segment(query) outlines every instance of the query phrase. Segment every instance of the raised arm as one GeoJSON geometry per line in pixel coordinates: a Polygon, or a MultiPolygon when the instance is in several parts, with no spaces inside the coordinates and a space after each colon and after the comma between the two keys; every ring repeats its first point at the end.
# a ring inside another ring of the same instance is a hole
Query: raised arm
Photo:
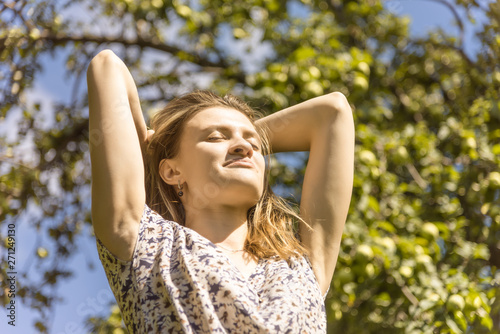
{"type": "Polygon", "coordinates": [[[354,125],[352,111],[344,95],[340,93],[333,93],[315,98],[275,113],[258,121],[256,125],[266,127],[270,134],[273,152],[298,151],[310,151],[309,159],[305,174],[300,205],[301,217],[312,227],[312,231],[301,225],[300,233],[304,246],[308,249],[311,262],[323,294],[329,287],[338,257],[343,229],[346,219],[351,198],[353,181],[354,157],[354,125]]]}
{"type": "Polygon", "coordinates": [[[123,260],[129,260],[132,256],[138,232],[139,221],[145,204],[144,171],[141,144],[146,140],[147,130],[142,113],[136,87],[128,70],[122,61],[110,50],[101,51],[91,62],[87,72],[89,103],[89,137],[92,172],[92,218],[95,234],[114,255],[123,260]]]}

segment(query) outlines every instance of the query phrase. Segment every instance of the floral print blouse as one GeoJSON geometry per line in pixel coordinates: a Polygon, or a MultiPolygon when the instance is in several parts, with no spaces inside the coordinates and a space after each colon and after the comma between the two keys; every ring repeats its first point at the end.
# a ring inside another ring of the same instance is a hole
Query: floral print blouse
{"type": "Polygon", "coordinates": [[[97,248],[111,288],[117,301],[125,323],[130,333],[326,333],[326,317],[323,297],[308,260],[303,257],[294,258],[289,261],[274,259],[261,259],[252,274],[247,278],[234,266],[226,255],[214,244],[193,230],[163,218],[146,206],[139,226],[139,232],[132,260],[122,261],[109,252],[98,238],[97,248]]]}

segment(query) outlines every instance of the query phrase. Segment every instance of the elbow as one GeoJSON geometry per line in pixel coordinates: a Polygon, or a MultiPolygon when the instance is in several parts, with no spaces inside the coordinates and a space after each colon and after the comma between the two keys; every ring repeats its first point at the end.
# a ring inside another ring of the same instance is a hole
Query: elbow
{"type": "Polygon", "coordinates": [[[112,60],[118,57],[116,55],[112,50],[108,49],[106,49],[101,51],[92,59],[91,63],[102,62],[104,62],[112,60]]]}
{"type": "Polygon", "coordinates": [[[328,123],[335,122],[345,122],[352,123],[354,122],[352,109],[345,95],[340,92],[334,92],[323,96],[324,100],[325,117],[328,123]]]}
{"type": "Polygon", "coordinates": [[[91,74],[95,73],[104,67],[116,63],[117,60],[119,60],[118,56],[111,50],[110,49],[106,49],[104,50],[99,52],[91,61],[87,70],[87,77],[91,74]]]}
{"type": "Polygon", "coordinates": [[[339,92],[335,92],[325,95],[326,103],[330,112],[335,113],[346,113],[352,115],[352,110],[350,105],[346,97],[343,93],[339,92]]]}

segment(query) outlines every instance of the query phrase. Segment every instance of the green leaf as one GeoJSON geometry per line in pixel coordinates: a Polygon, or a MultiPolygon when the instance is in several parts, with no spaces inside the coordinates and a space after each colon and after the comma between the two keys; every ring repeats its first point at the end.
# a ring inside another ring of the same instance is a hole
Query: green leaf
{"type": "Polygon", "coordinates": [[[454,314],[454,318],[457,325],[464,331],[466,331],[467,327],[467,322],[464,315],[461,311],[455,311],[454,314]]]}
{"type": "Polygon", "coordinates": [[[293,56],[297,62],[313,58],[316,54],[315,50],[313,48],[309,47],[301,47],[299,48],[293,52],[293,56]]]}
{"type": "Polygon", "coordinates": [[[451,333],[456,334],[462,334],[463,332],[458,326],[451,318],[447,317],[445,321],[447,325],[451,332],[451,333]]]}
{"type": "Polygon", "coordinates": [[[482,317],[481,316],[480,324],[484,326],[490,330],[493,328],[493,321],[491,317],[488,314],[482,317]]]}
{"type": "Polygon", "coordinates": [[[477,244],[474,250],[473,255],[474,259],[479,259],[488,260],[490,257],[490,253],[488,248],[487,245],[483,244],[477,244]]]}

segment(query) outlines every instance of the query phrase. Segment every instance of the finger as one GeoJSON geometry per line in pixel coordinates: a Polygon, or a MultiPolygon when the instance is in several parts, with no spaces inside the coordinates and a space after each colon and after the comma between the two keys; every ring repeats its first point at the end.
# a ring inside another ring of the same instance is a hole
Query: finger
{"type": "Polygon", "coordinates": [[[152,136],[154,135],[155,131],[150,129],[147,132],[147,134],[145,142],[148,143],[149,143],[149,140],[150,142],[152,136]]]}

